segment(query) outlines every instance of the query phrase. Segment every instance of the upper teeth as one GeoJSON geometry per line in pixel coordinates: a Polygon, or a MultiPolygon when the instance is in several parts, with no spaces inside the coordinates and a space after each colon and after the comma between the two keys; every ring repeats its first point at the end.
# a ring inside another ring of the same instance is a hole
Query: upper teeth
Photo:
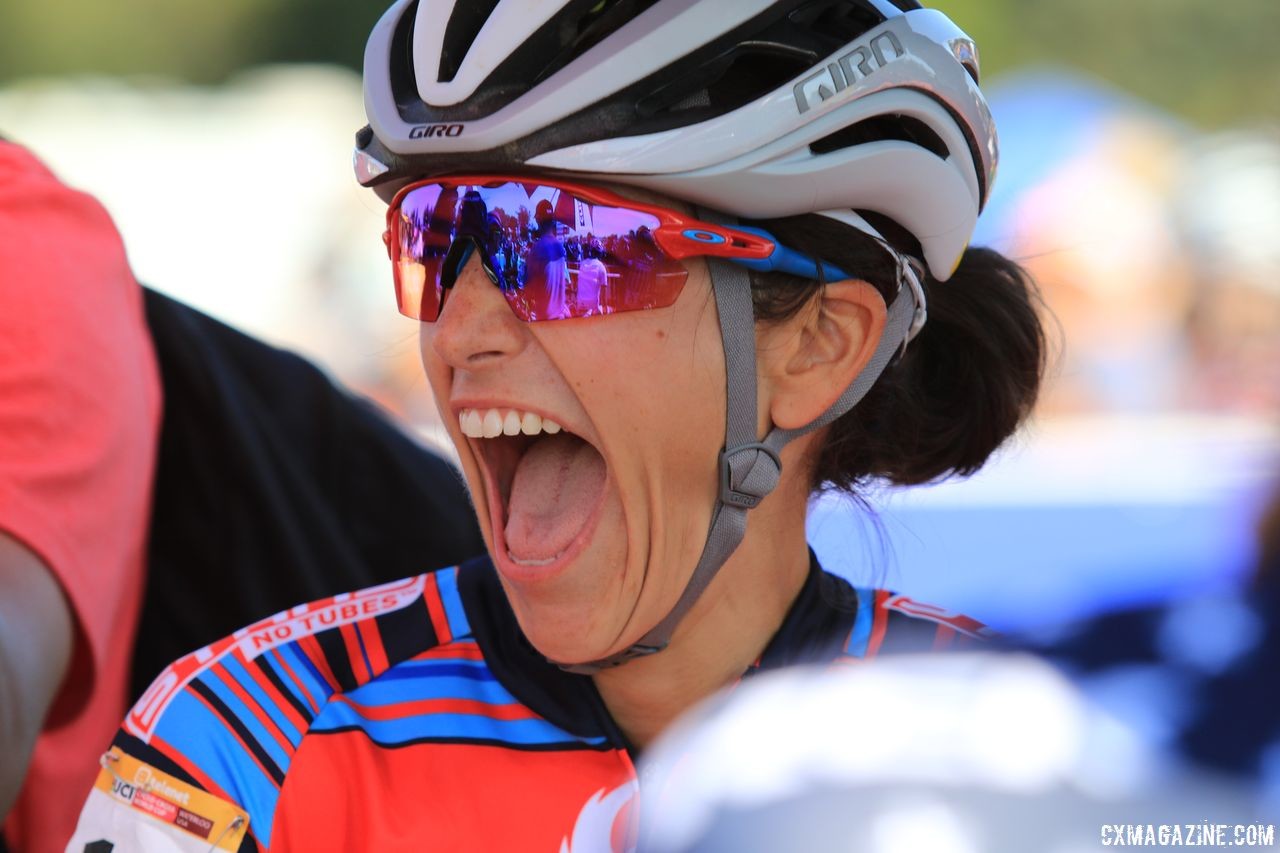
{"type": "Polygon", "coordinates": [[[554,421],[531,412],[523,412],[516,410],[491,409],[486,410],[472,409],[464,409],[459,414],[459,426],[464,435],[471,438],[493,438],[501,435],[512,436],[522,433],[531,436],[541,433],[555,434],[561,431],[561,426],[554,421]]]}

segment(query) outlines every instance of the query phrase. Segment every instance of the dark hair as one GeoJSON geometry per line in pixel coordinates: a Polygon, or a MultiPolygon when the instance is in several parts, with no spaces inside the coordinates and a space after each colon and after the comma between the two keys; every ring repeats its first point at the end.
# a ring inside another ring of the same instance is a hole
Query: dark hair
{"type": "MultiPolygon", "coordinates": [[[[949,281],[939,282],[926,275],[924,283],[929,320],[901,358],[892,363],[856,408],[834,422],[814,461],[811,489],[832,488],[851,492],[875,479],[899,485],[927,483],[952,474],[967,475],[977,471],[1003,442],[1012,435],[1033,408],[1045,368],[1046,338],[1037,312],[1038,296],[1029,275],[1017,264],[991,249],[969,248],[949,281]]],[[[888,304],[897,290],[897,264],[872,236],[825,216],[806,215],[756,223],[770,231],[785,245],[833,263],[876,286],[888,304]]],[[[770,323],[788,319],[813,304],[822,284],[779,273],[751,273],[756,319],[770,323]]],[[[897,250],[920,258],[919,245],[897,225],[885,218],[863,213],[897,250]]]]}
{"type": "Polygon", "coordinates": [[[1257,580],[1271,585],[1273,589],[1280,589],[1280,491],[1277,491],[1263,513],[1258,525],[1258,536],[1259,544],[1257,580]]]}

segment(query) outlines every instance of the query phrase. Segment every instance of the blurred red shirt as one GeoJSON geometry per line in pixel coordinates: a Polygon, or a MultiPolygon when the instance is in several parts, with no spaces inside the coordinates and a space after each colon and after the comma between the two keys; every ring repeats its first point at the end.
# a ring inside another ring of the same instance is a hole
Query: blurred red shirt
{"type": "Polygon", "coordinates": [[[10,847],[22,853],[62,851],[97,772],[97,757],[107,746],[126,705],[127,677],[141,597],[149,504],[160,410],[159,376],[143,314],[142,293],[128,265],[122,241],[104,208],[90,196],[67,188],[24,148],[0,141],[0,528],[37,554],[55,575],[72,610],[77,633],[68,674],[39,738],[24,787],[3,828],[10,847]]]}

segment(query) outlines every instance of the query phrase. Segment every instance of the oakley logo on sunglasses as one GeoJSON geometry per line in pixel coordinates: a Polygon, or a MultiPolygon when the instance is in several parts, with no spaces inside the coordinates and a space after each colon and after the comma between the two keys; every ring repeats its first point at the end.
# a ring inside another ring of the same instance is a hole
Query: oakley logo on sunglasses
{"type": "Polygon", "coordinates": [[[793,90],[799,112],[804,113],[817,103],[828,100],[855,83],[860,79],[865,79],[887,64],[904,56],[906,52],[901,42],[893,32],[886,31],[872,39],[868,45],[856,47],[833,62],[796,83],[793,90]],[[886,47],[892,49],[894,55],[886,56],[886,47]]]}
{"type": "Polygon", "coordinates": [[[464,124],[441,124],[421,125],[413,127],[409,134],[409,139],[418,139],[434,137],[455,137],[461,135],[464,129],[464,124]]]}
{"type": "Polygon", "coordinates": [[[691,229],[681,232],[681,236],[693,241],[706,244],[722,244],[727,242],[727,238],[721,235],[707,231],[698,229],[691,229]]]}

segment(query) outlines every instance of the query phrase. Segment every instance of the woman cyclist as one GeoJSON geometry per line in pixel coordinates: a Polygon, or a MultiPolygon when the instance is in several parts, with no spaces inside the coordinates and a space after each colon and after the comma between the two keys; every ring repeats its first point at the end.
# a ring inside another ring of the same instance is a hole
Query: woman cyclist
{"type": "Polygon", "coordinates": [[[1024,274],[993,252],[965,248],[995,172],[996,135],[979,88],[975,46],[945,17],[910,0],[488,0],[399,0],[374,29],[365,56],[367,126],[357,134],[356,176],[389,203],[387,241],[400,310],[420,322],[422,359],[473,495],[489,555],[460,567],[290,610],[176,662],[137,704],[110,750],[70,850],[134,848],[157,836],[183,850],[613,850],[634,843],[635,754],[692,703],[759,670],[951,645],[983,631],[977,623],[878,589],[856,589],[820,569],[805,542],[806,503],[815,489],[920,483],[978,469],[1030,411],[1042,373],[1043,339],[1024,274]],[[606,268],[592,317],[576,317],[563,288],[589,254],[606,268]],[[539,274],[550,256],[564,271],[539,274]]]}

